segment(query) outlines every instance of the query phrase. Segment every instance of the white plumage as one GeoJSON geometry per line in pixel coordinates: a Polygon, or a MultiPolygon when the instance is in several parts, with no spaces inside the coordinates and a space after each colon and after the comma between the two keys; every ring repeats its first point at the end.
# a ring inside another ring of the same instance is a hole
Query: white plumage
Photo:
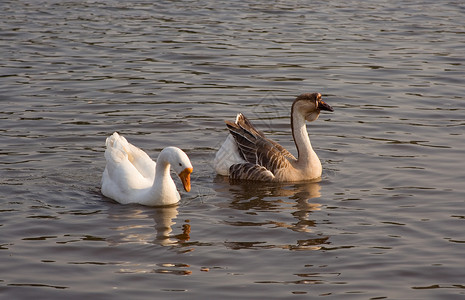
{"type": "Polygon", "coordinates": [[[156,163],[143,151],[132,144],[128,143],[126,139],[115,132],[106,141],[106,149],[105,153],[106,163],[106,167],[103,173],[101,190],[104,195],[115,200],[121,204],[136,203],[152,206],[170,205],[176,203],[180,200],[180,196],[175,184],[170,174],[170,168],[171,166],[180,178],[186,191],[190,191],[190,175],[194,169],[188,157],[181,149],[174,147],[168,147],[163,149],[159,155],[156,163]]]}

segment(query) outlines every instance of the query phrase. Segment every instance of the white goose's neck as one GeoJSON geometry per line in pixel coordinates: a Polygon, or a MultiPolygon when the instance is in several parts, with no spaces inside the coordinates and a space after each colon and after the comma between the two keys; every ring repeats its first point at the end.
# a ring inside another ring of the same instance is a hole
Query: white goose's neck
{"type": "Polygon", "coordinates": [[[295,142],[298,154],[297,161],[297,165],[302,168],[305,168],[309,166],[313,160],[318,159],[312,147],[308,134],[306,124],[305,116],[294,109],[293,105],[291,113],[291,124],[293,137],[295,142]]]}
{"type": "Polygon", "coordinates": [[[169,205],[177,202],[178,201],[177,197],[176,199],[177,193],[176,187],[172,178],[170,174],[170,166],[169,159],[171,154],[163,150],[158,157],[155,168],[155,176],[153,185],[151,189],[151,193],[153,194],[153,198],[157,202],[156,205],[169,205]]]}
{"type": "Polygon", "coordinates": [[[160,155],[157,160],[156,166],[155,168],[156,170],[155,175],[156,173],[154,185],[155,186],[157,182],[162,184],[167,180],[171,180],[170,171],[170,165],[166,159],[165,157],[160,154],[160,155]]]}

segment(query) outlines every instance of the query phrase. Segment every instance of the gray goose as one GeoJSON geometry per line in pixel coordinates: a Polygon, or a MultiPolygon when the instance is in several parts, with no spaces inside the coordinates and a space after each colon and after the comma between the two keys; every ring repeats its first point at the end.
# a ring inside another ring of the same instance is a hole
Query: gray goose
{"type": "Polygon", "coordinates": [[[297,97],[293,103],[291,110],[291,125],[293,138],[296,145],[298,155],[297,158],[279,144],[265,137],[263,133],[255,128],[247,118],[240,112],[237,116],[235,122],[225,121],[230,133],[216,154],[214,161],[215,170],[220,174],[235,180],[249,180],[271,182],[289,182],[304,181],[319,178],[323,172],[320,160],[311,145],[306,126],[306,121],[311,122],[317,119],[321,110],[333,111],[332,107],[323,101],[320,93],[306,93],[297,97]]]}

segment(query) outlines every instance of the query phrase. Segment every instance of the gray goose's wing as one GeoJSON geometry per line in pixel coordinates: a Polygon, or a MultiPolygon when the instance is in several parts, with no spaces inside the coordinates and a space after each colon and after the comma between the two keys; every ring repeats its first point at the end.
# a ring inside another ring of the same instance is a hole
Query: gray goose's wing
{"type": "Polygon", "coordinates": [[[231,179],[240,180],[247,180],[268,181],[273,181],[275,177],[273,173],[272,173],[264,167],[256,164],[248,163],[243,163],[239,164],[235,164],[230,167],[229,171],[229,175],[231,179]]]}
{"type": "Polygon", "coordinates": [[[277,170],[289,167],[290,163],[288,159],[295,159],[295,157],[279,144],[265,137],[263,133],[254,128],[250,121],[241,114],[236,117],[236,123],[226,121],[227,126],[231,134],[234,138],[240,154],[248,163],[244,164],[239,164],[231,166],[230,171],[230,177],[234,179],[244,179],[268,181],[272,180],[277,170]]]}
{"type": "MultiPolygon", "coordinates": [[[[281,154],[290,159],[295,160],[297,159],[286,149],[282,146],[276,142],[272,140],[265,137],[264,133],[256,129],[246,117],[241,113],[239,113],[236,119],[236,120],[235,124],[230,122],[226,122],[227,124],[229,123],[234,125],[232,126],[238,125],[245,130],[246,130],[251,133],[255,136],[259,136],[273,144],[274,147],[281,152],[281,154]]],[[[230,128],[229,125],[228,128],[230,128]]]]}

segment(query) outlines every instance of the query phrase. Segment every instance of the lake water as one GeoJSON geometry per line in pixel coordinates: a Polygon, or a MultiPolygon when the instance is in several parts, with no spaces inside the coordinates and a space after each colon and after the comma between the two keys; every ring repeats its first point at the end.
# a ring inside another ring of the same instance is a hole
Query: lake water
{"type": "Polygon", "coordinates": [[[120,1],[97,1],[20,0],[0,2],[1,59],[0,64],[0,201],[0,299],[253,299],[465,299],[465,6],[463,1],[120,1]],[[247,183],[235,184],[215,175],[211,162],[227,131],[223,120],[232,120],[241,111],[265,133],[295,153],[289,123],[290,104],[302,92],[320,92],[335,111],[321,113],[319,120],[308,125],[311,141],[323,164],[323,174],[320,182],[276,185],[247,183]],[[191,193],[183,192],[180,206],[163,208],[118,204],[100,194],[99,184],[104,166],[104,139],[116,130],[155,159],[161,149],[172,144],[185,150],[194,165],[191,193]]]}

